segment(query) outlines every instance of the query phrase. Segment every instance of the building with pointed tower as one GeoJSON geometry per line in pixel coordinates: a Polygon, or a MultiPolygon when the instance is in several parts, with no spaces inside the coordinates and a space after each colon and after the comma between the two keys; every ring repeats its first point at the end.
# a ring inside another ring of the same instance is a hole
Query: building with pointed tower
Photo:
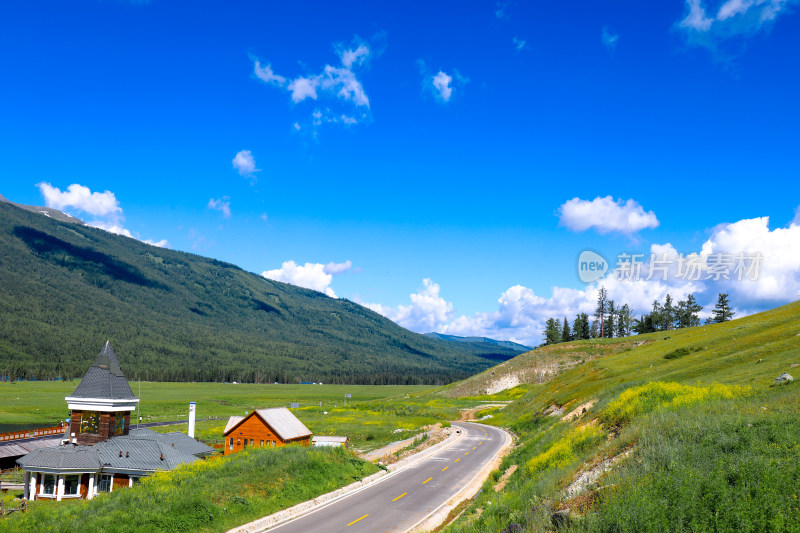
{"type": "Polygon", "coordinates": [[[101,493],[132,486],[138,479],[159,470],[171,470],[183,464],[194,462],[213,453],[212,448],[180,432],[160,434],[149,429],[130,429],[130,416],[140,400],[134,396],[111,345],[108,341],[73,393],[65,398],[71,413],[68,435],[60,446],[37,449],[17,460],[25,475],[24,497],[29,500],[40,499],[91,499],[101,493]]]}
{"type": "Polygon", "coordinates": [[[108,340],[104,347],[88,370],[75,391],[65,399],[71,412],[69,434],[72,442],[82,445],[90,445],[105,441],[114,436],[128,435],[129,431],[131,412],[135,410],[139,400],[133,393],[108,340]]]}

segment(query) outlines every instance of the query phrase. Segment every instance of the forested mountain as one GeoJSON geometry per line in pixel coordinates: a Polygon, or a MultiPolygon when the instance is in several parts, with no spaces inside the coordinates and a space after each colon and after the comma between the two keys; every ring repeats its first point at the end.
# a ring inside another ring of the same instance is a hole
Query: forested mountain
{"type": "Polygon", "coordinates": [[[270,280],[216,260],[152,246],[77,223],[64,222],[37,212],[37,208],[24,208],[0,200],[0,377],[45,379],[81,376],[107,340],[111,341],[130,379],[173,381],[319,382],[376,384],[413,383],[445,383],[472,375],[516,354],[515,350],[499,346],[449,342],[407,331],[382,316],[345,299],[332,299],[321,293],[270,280]]]}
{"type": "Polygon", "coordinates": [[[427,336],[453,342],[468,343],[472,344],[483,349],[495,350],[499,347],[519,353],[530,351],[532,348],[521,344],[510,341],[504,341],[483,337],[467,337],[430,332],[424,334],[427,336]]]}

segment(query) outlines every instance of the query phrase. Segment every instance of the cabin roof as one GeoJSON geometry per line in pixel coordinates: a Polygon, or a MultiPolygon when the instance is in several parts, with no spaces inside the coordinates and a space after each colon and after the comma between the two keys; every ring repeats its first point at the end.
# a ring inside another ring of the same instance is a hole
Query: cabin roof
{"type": "Polygon", "coordinates": [[[264,421],[281,440],[286,441],[304,437],[310,437],[312,433],[300,420],[285,407],[258,409],[244,417],[232,416],[229,420],[224,432],[225,436],[242,423],[247,418],[255,414],[264,421]]]}
{"type": "Polygon", "coordinates": [[[72,398],[126,399],[136,399],[121,368],[118,360],[108,340],[86,373],[78,386],[70,396],[72,398]]]}

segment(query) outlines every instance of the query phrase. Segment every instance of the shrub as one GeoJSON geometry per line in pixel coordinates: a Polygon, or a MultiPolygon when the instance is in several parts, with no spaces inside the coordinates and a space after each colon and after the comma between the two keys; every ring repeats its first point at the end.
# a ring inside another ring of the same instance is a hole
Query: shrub
{"type": "Polygon", "coordinates": [[[614,424],[628,423],[634,417],[651,412],[660,407],[677,407],[689,405],[712,399],[729,399],[747,395],[751,392],[751,388],[732,385],[712,384],[708,386],[699,386],[683,385],[673,382],[653,382],[640,386],[631,388],[621,393],[619,397],[608,405],[603,416],[605,421],[614,424]]]}
{"type": "Polygon", "coordinates": [[[583,451],[605,435],[598,426],[588,425],[573,429],[544,452],[531,458],[526,464],[526,471],[531,474],[553,467],[562,468],[574,462],[577,458],[576,453],[583,451]]]}

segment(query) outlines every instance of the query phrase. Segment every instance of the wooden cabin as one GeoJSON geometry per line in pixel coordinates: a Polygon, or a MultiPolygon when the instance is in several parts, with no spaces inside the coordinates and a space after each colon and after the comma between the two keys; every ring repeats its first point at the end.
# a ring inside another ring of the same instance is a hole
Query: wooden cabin
{"type": "Polygon", "coordinates": [[[293,443],[307,445],[311,443],[312,432],[285,407],[254,410],[246,416],[231,416],[224,431],[224,455],[238,452],[249,447],[274,447],[293,443]]]}

